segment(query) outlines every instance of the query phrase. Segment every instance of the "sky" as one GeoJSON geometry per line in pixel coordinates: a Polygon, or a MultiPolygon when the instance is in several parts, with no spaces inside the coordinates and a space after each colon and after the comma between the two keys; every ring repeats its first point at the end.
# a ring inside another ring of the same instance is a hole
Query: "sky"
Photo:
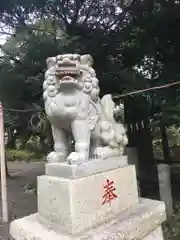
{"type": "Polygon", "coordinates": [[[6,40],[6,36],[1,34],[0,35],[0,44],[4,44],[6,40]]]}
{"type": "MultiPolygon", "coordinates": [[[[6,40],[9,35],[8,34],[4,34],[0,33],[0,45],[3,45],[6,41],[6,40]]],[[[5,27],[4,28],[4,24],[3,26],[1,22],[0,23],[0,31],[6,32],[10,32],[9,28],[5,27]]],[[[0,50],[0,56],[4,55],[3,54],[2,50],[0,50]]]]}
{"type": "MultiPolygon", "coordinates": [[[[7,35],[4,35],[0,34],[0,45],[4,44],[6,41],[7,35]]],[[[0,57],[2,57],[4,55],[1,49],[0,51],[0,57]]]]}

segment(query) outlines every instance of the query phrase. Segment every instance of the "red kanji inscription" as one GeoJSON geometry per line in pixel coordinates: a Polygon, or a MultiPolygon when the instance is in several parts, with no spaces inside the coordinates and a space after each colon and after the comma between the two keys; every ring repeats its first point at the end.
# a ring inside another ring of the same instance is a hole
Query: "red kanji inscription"
{"type": "Polygon", "coordinates": [[[110,206],[111,204],[111,202],[112,200],[117,198],[118,197],[115,193],[116,189],[114,186],[114,181],[109,181],[111,180],[107,179],[105,185],[104,184],[105,194],[103,196],[103,200],[102,205],[106,204],[104,203],[109,203],[110,206]]]}

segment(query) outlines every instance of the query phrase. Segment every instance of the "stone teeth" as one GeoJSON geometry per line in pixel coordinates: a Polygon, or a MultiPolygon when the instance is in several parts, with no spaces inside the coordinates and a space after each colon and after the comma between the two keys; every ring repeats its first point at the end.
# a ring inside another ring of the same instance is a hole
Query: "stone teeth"
{"type": "Polygon", "coordinates": [[[60,72],[57,74],[62,75],[69,75],[76,74],[72,71],[62,71],[64,72],[60,72]]]}

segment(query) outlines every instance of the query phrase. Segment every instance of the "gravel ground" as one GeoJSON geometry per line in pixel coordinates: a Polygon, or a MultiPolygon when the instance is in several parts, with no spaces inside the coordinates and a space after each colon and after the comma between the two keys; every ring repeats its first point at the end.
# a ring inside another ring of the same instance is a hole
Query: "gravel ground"
{"type": "MultiPolygon", "coordinates": [[[[8,200],[9,220],[11,221],[14,219],[22,217],[28,215],[37,211],[37,198],[35,192],[31,190],[33,189],[27,190],[28,185],[31,189],[31,186],[36,186],[36,182],[37,176],[45,174],[44,173],[44,164],[42,163],[30,162],[32,163],[20,162],[9,162],[8,165],[9,173],[11,177],[10,176],[7,180],[8,190],[8,200]]],[[[8,238],[8,226],[4,226],[3,224],[0,224],[0,239],[5,240],[9,239],[8,238]]],[[[1,213],[1,207],[0,209],[0,215],[1,213]]]]}

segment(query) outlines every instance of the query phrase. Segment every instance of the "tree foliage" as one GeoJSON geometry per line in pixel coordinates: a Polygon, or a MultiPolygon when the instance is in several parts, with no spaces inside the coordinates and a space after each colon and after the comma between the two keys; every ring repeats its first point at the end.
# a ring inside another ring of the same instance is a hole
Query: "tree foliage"
{"type": "MultiPolygon", "coordinates": [[[[178,24],[180,13],[180,5],[179,1],[169,0],[149,0],[145,1],[133,0],[127,4],[127,1],[111,0],[59,0],[40,1],[34,0],[30,1],[10,0],[0,2],[1,33],[7,33],[9,37],[4,45],[0,46],[4,54],[0,62],[0,96],[6,108],[13,108],[28,111],[26,112],[6,112],[6,121],[12,120],[10,125],[17,128],[26,130],[28,121],[43,109],[42,92],[42,84],[45,67],[45,61],[47,57],[66,52],[89,53],[93,56],[95,63],[94,67],[100,80],[101,94],[108,93],[118,94],[142,88],[151,87],[175,81],[179,81],[180,47],[180,36],[178,24]]],[[[149,114],[156,123],[163,120],[166,124],[171,125],[172,121],[180,122],[179,115],[179,110],[180,103],[178,95],[179,86],[168,89],[149,93],[143,96],[149,101],[149,114]]]]}

